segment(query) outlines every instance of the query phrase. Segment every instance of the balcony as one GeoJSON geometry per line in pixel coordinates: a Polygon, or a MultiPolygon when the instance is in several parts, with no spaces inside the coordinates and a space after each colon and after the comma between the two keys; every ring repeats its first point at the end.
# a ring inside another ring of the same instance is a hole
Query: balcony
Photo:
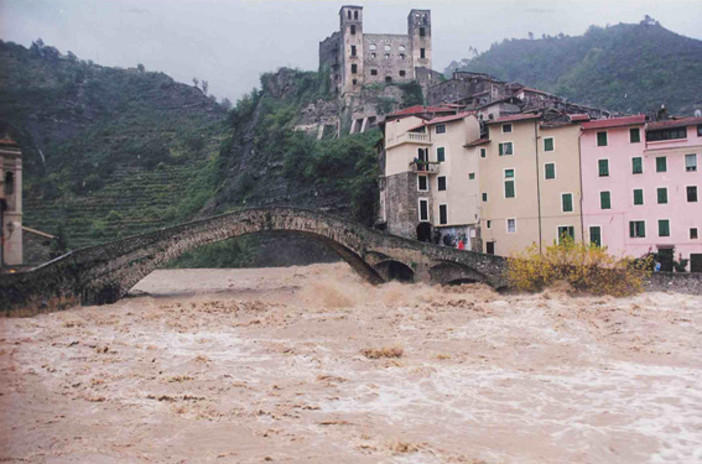
{"type": "Polygon", "coordinates": [[[409,143],[423,145],[431,145],[431,139],[430,135],[426,133],[414,132],[407,132],[394,139],[388,141],[386,148],[397,146],[405,143],[409,143]]]}
{"type": "Polygon", "coordinates": [[[440,163],[436,162],[419,161],[415,161],[410,163],[410,169],[414,172],[420,174],[438,174],[440,171],[440,163]]]}

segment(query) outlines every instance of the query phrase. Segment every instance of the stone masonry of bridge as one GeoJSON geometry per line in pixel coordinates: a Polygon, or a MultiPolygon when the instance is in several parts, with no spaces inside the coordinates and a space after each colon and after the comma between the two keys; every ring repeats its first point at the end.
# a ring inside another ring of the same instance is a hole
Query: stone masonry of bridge
{"type": "Polygon", "coordinates": [[[257,209],[246,209],[119,240],[102,245],[76,250],[34,269],[21,273],[0,275],[0,308],[6,312],[18,308],[52,307],[74,304],[99,304],[112,303],[125,296],[132,287],[147,275],[186,252],[208,244],[244,235],[265,232],[270,233],[301,234],[326,245],[333,250],[364,278],[375,285],[399,276],[406,280],[440,284],[470,281],[483,282],[497,289],[506,287],[507,283],[504,276],[505,260],[500,257],[423,243],[395,236],[315,211],[276,207],[257,209]]]}

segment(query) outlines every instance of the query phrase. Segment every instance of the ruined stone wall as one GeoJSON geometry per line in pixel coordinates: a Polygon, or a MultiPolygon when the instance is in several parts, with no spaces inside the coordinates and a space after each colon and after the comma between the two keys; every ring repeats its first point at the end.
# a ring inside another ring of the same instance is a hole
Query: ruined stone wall
{"type": "Polygon", "coordinates": [[[428,208],[429,218],[433,218],[431,191],[419,192],[417,186],[417,174],[410,171],[386,177],[384,186],[385,208],[385,215],[388,233],[416,240],[417,234],[416,229],[419,223],[418,204],[419,197],[428,199],[428,208]]]}
{"type": "Polygon", "coordinates": [[[319,73],[329,72],[330,89],[334,89],[338,93],[341,76],[340,75],[340,32],[338,31],[319,43],[319,73]]]}
{"type": "Polygon", "coordinates": [[[386,34],[364,34],[364,80],[365,84],[393,82],[408,82],[414,79],[414,65],[411,55],[411,41],[408,35],[386,34]]]}

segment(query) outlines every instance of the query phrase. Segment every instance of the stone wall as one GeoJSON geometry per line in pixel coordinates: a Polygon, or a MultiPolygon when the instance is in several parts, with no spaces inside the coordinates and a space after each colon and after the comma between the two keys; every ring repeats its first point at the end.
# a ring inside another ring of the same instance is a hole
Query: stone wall
{"type": "Polygon", "coordinates": [[[387,77],[392,82],[411,82],[414,78],[414,66],[411,56],[411,41],[407,35],[387,34],[364,34],[364,84],[383,83],[388,82],[387,77]],[[400,72],[404,73],[403,77],[400,72]]]}
{"type": "Polygon", "coordinates": [[[418,208],[418,198],[428,198],[428,206],[429,218],[433,217],[431,191],[419,192],[417,188],[417,174],[411,171],[401,173],[386,177],[384,183],[383,190],[387,231],[392,234],[413,239],[417,237],[416,229],[419,223],[418,208]]]}
{"type": "Polygon", "coordinates": [[[670,291],[678,293],[684,293],[689,294],[702,295],[702,273],[677,273],[660,272],[652,274],[646,286],[646,291],[670,291]]]}

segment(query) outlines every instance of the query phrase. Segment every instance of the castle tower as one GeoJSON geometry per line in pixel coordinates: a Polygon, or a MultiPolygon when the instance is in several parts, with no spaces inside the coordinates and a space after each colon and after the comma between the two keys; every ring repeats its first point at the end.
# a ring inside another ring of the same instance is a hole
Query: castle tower
{"type": "Polygon", "coordinates": [[[339,51],[341,58],[341,74],[340,93],[342,94],[359,92],[363,84],[363,77],[364,73],[363,64],[363,50],[364,46],[363,35],[363,6],[342,6],[339,13],[340,17],[340,27],[341,37],[339,51]]]}
{"type": "Polygon", "coordinates": [[[422,67],[431,69],[432,65],[431,53],[431,14],[429,10],[412,9],[408,16],[408,34],[411,41],[412,57],[414,67],[422,67]]]}

